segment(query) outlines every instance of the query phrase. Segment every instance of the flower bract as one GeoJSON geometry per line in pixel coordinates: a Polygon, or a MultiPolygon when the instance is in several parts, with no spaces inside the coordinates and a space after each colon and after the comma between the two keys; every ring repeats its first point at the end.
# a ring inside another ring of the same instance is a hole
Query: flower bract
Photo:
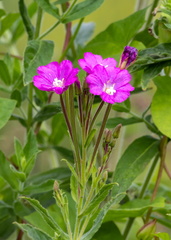
{"type": "Polygon", "coordinates": [[[110,58],[103,59],[102,56],[98,55],[96,55],[90,52],[86,52],[85,54],[84,52],[84,59],[79,59],[78,62],[81,68],[86,71],[86,72],[90,74],[91,73],[92,73],[95,66],[99,64],[102,66],[106,67],[104,68],[111,67],[115,67],[117,63],[116,59],[110,58]]]}
{"type": "Polygon", "coordinates": [[[117,102],[117,103],[125,101],[130,95],[130,91],[134,91],[134,87],[131,86],[129,82],[131,81],[131,76],[127,70],[125,69],[121,70],[120,68],[114,67],[110,67],[106,68],[100,65],[98,65],[94,67],[93,73],[89,74],[86,78],[87,84],[88,82],[90,92],[95,95],[99,95],[104,102],[107,102],[113,104],[117,102]]]}
{"type": "Polygon", "coordinates": [[[52,62],[48,64],[45,66],[38,66],[37,71],[38,75],[34,76],[33,79],[34,86],[41,90],[46,91],[53,91],[57,93],[57,94],[61,94],[65,91],[66,91],[69,86],[75,82],[79,80],[78,79],[77,75],[79,71],[79,69],[73,67],[72,62],[68,60],[64,60],[60,63],[56,62],[52,62]]]}

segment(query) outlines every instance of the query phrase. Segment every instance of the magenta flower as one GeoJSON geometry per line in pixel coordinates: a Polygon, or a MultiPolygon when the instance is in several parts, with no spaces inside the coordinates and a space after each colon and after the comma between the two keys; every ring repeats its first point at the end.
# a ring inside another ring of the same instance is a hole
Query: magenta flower
{"type": "Polygon", "coordinates": [[[99,64],[105,67],[105,68],[110,67],[115,67],[117,63],[115,59],[111,58],[109,58],[103,59],[100,55],[96,55],[90,52],[86,52],[85,54],[84,52],[84,59],[79,59],[78,62],[81,68],[86,71],[86,72],[90,74],[91,73],[93,72],[93,68],[97,65],[99,64]]]}
{"type": "Polygon", "coordinates": [[[138,53],[138,50],[136,48],[129,46],[125,46],[124,50],[122,54],[119,66],[122,69],[127,68],[129,65],[135,61],[138,53]]]}
{"type": "Polygon", "coordinates": [[[131,76],[127,70],[121,70],[120,68],[114,67],[110,67],[106,68],[100,65],[98,65],[94,67],[93,72],[86,77],[87,84],[88,82],[90,92],[95,95],[99,95],[104,102],[107,102],[113,104],[117,102],[122,102],[126,100],[130,95],[130,91],[132,91],[135,89],[129,83],[131,80],[131,76]]]}
{"type": "Polygon", "coordinates": [[[60,63],[56,62],[52,62],[48,64],[45,66],[41,66],[37,68],[37,72],[39,75],[34,76],[33,79],[34,86],[43,91],[53,91],[58,94],[61,94],[68,89],[69,86],[75,82],[78,82],[78,78],[77,75],[79,71],[79,69],[75,68],[73,68],[72,62],[68,60],[64,60],[60,63]]]}

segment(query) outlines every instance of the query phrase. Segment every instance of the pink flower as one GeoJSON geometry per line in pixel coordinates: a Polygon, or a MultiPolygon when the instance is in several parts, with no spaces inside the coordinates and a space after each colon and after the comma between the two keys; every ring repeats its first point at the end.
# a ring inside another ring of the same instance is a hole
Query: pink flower
{"type": "Polygon", "coordinates": [[[126,100],[130,95],[130,91],[132,91],[135,89],[129,83],[131,80],[131,76],[127,70],[121,70],[120,68],[114,67],[110,67],[106,68],[100,65],[98,65],[94,67],[93,72],[86,77],[86,80],[89,86],[90,92],[95,95],[99,95],[104,102],[107,102],[113,104],[117,102],[122,102],[126,100]]]}
{"type": "Polygon", "coordinates": [[[93,72],[93,68],[97,65],[99,64],[105,67],[105,68],[110,67],[115,67],[117,63],[115,59],[111,58],[109,58],[103,59],[100,55],[96,55],[90,52],[86,52],[85,54],[84,52],[84,59],[79,59],[78,62],[81,68],[86,71],[86,72],[90,74],[91,73],[93,72]]]}
{"type": "Polygon", "coordinates": [[[57,93],[57,94],[61,94],[68,89],[69,86],[74,83],[78,81],[78,79],[77,75],[79,71],[79,69],[75,68],[73,68],[72,62],[68,60],[64,60],[60,63],[56,62],[52,62],[48,64],[45,66],[41,66],[37,68],[37,72],[39,75],[34,76],[33,79],[34,86],[43,91],[53,91],[57,93]]]}

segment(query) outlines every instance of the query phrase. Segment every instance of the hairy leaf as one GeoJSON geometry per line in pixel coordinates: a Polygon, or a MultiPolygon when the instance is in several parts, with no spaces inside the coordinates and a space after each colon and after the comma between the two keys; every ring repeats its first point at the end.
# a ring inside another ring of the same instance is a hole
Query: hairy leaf
{"type": "Polygon", "coordinates": [[[14,100],[9,99],[5,98],[0,98],[0,110],[1,108],[0,113],[0,128],[2,128],[8,121],[9,120],[12,113],[16,105],[16,101],[14,100]]]}
{"type": "Polygon", "coordinates": [[[151,110],[154,123],[155,123],[158,128],[162,133],[170,138],[171,138],[171,129],[170,125],[171,121],[171,107],[170,109],[171,103],[171,78],[169,77],[157,77],[154,81],[157,87],[157,90],[152,100],[151,110]]]}
{"type": "Polygon", "coordinates": [[[121,157],[116,167],[113,178],[113,181],[118,183],[120,185],[116,189],[115,185],[112,192],[113,197],[114,196],[119,193],[124,192],[128,189],[135,178],[144,170],[147,165],[159,151],[158,146],[159,148],[159,140],[153,138],[149,136],[144,136],[137,139],[128,146],[128,147],[121,157]]]}
{"type": "Polygon", "coordinates": [[[53,51],[54,45],[52,41],[40,40],[42,41],[36,40],[32,40],[28,42],[28,45],[25,51],[24,56],[24,84],[26,85],[33,81],[32,80],[33,76],[37,74],[36,71],[37,67],[42,66],[40,65],[45,65],[49,63],[53,54],[53,51]]]}

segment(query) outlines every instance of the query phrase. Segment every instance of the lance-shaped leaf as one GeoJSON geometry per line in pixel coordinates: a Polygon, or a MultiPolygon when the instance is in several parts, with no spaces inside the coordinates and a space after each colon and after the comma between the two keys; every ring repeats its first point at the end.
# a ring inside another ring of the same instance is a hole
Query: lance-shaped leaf
{"type": "MultiPolygon", "coordinates": [[[[112,193],[113,197],[114,196],[119,193],[127,191],[127,190],[130,186],[135,178],[142,172],[150,161],[158,154],[159,140],[153,138],[149,136],[144,136],[137,139],[129,145],[125,152],[124,152],[117,165],[114,174],[113,181],[118,183],[120,187],[114,187],[112,193]]],[[[121,198],[123,197],[118,197],[121,198]]]]}
{"type": "Polygon", "coordinates": [[[28,201],[33,207],[42,217],[45,221],[54,231],[55,232],[65,240],[69,240],[69,237],[68,236],[60,227],[54,220],[50,215],[48,212],[37,200],[26,197],[21,197],[24,199],[28,201]]]}
{"type": "Polygon", "coordinates": [[[171,103],[171,78],[166,76],[164,77],[157,77],[154,81],[157,87],[157,90],[153,98],[151,107],[152,117],[154,122],[158,128],[162,133],[170,138],[171,138],[171,107],[170,109],[171,103]]]}
{"type": "Polygon", "coordinates": [[[144,9],[137,12],[122,20],[113,23],[109,25],[109,27],[99,34],[87,44],[87,45],[83,50],[83,52],[93,52],[93,53],[102,55],[104,57],[110,57],[113,55],[122,53],[124,47],[129,44],[129,43],[139,30],[141,28],[145,21],[145,17],[146,11],[148,9],[144,9]]]}
{"type": "Polygon", "coordinates": [[[163,208],[165,205],[165,198],[161,197],[157,197],[152,203],[150,200],[151,199],[135,199],[126,203],[122,205],[118,208],[111,208],[106,215],[104,221],[112,221],[120,219],[118,218],[134,217],[138,217],[143,215],[145,211],[149,209],[150,207],[157,208],[163,208]]]}
{"type": "Polygon", "coordinates": [[[58,19],[60,18],[59,13],[59,12],[58,8],[54,7],[56,6],[52,4],[48,1],[50,0],[36,0],[36,1],[41,8],[46,12],[58,19]]]}
{"type": "Polygon", "coordinates": [[[113,239],[120,240],[124,240],[124,238],[120,232],[120,231],[116,224],[112,221],[104,223],[103,223],[98,232],[94,235],[93,239],[100,240],[109,240],[113,239]]]}
{"type": "Polygon", "coordinates": [[[101,4],[105,1],[103,0],[95,0],[97,1],[91,0],[86,0],[82,2],[77,4],[71,11],[63,20],[62,18],[62,22],[67,23],[72,21],[76,19],[82,18],[88,15],[92,12],[94,11],[101,6],[101,4]]]}
{"type": "Polygon", "coordinates": [[[11,170],[10,165],[10,164],[7,160],[2,152],[0,150],[0,175],[13,189],[18,190],[19,190],[19,186],[20,184],[18,179],[15,173],[11,170]]]}
{"type": "Polygon", "coordinates": [[[46,120],[52,117],[58,113],[61,112],[61,107],[59,105],[55,104],[47,104],[49,105],[45,105],[34,117],[33,122],[41,122],[46,120]]]}
{"type": "Polygon", "coordinates": [[[16,225],[30,237],[30,239],[35,240],[52,240],[52,238],[46,233],[41,230],[34,227],[28,224],[20,224],[15,222],[16,225]]]}
{"type": "Polygon", "coordinates": [[[113,186],[118,184],[115,183],[109,183],[111,184],[107,184],[102,187],[97,195],[95,195],[95,196],[88,206],[82,213],[82,215],[83,215],[92,214],[90,213],[94,210],[92,209],[96,209],[96,207],[98,207],[100,203],[102,203],[103,200],[107,197],[109,192],[113,187],[113,186]]]}
{"type": "Polygon", "coordinates": [[[10,28],[19,17],[20,15],[17,13],[10,13],[6,15],[1,21],[0,36],[2,36],[5,31],[10,28]]]}
{"type": "Polygon", "coordinates": [[[19,8],[20,12],[25,28],[28,35],[28,39],[30,40],[34,38],[34,28],[29,17],[26,5],[25,4],[24,0],[19,0],[19,8]]]}
{"type": "Polygon", "coordinates": [[[32,40],[28,42],[28,45],[25,51],[24,56],[24,84],[26,85],[32,81],[33,76],[37,74],[36,70],[39,66],[48,64],[52,58],[54,45],[52,41],[40,40],[42,41],[36,40],[32,40]]]}
{"type": "Polygon", "coordinates": [[[5,98],[0,98],[0,128],[1,128],[7,123],[10,118],[13,111],[15,107],[17,102],[14,100],[9,99],[5,98]]]}

